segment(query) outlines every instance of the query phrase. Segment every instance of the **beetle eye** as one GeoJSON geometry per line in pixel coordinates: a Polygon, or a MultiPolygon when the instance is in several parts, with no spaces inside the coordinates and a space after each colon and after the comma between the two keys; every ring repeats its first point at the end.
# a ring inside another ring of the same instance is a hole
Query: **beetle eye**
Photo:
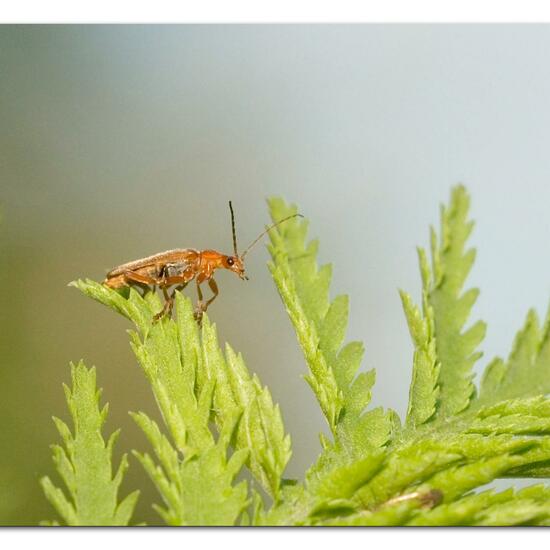
{"type": "Polygon", "coordinates": [[[230,258],[227,258],[227,263],[229,266],[233,266],[234,265],[234,261],[232,257],[228,257],[230,258]]]}

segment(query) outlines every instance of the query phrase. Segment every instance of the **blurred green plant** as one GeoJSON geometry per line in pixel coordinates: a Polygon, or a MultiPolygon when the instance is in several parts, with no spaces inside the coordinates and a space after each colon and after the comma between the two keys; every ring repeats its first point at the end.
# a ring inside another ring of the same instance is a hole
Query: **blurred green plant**
{"type": "MultiPolygon", "coordinates": [[[[404,292],[400,292],[414,347],[413,369],[407,414],[402,425],[395,411],[369,407],[375,371],[359,372],[364,346],[358,342],[344,343],[349,307],[347,295],[328,300],[332,266],[316,264],[317,241],[306,243],[307,222],[295,218],[270,232],[271,272],[294,328],[308,367],[306,379],[315,394],[331,432],[331,439],[321,435],[322,451],[301,482],[283,479],[284,469],[291,455],[290,438],[285,432],[279,408],[255,375],[251,377],[242,358],[228,345],[221,351],[215,329],[206,316],[199,331],[190,301],[178,293],[175,318],[151,323],[161,303],[153,292],[143,297],[132,288],[127,297],[90,280],[71,283],[85,294],[119,312],[135,324],[130,342],[156,397],[164,423],[163,429],[142,412],[131,414],[148,439],[155,455],[133,452],[156,485],[164,505],[154,507],[168,525],[550,525],[550,489],[540,484],[518,491],[477,491],[493,479],[510,477],[545,478],[550,476],[550,401],[545,396],[550,390],[550,320],[541,328],[533,310],[518,335],[508,361],[494,359],[485,370],[479,391],[473,382],[472,367],[482,354],[477,349],[485,334],[485,324],[479,321],[465,329],[478,290],[462,290],[476,253],[465,246],[474,224],[468,219],[469,198],[463,186],[453,188],[449,207],[442,207],[440,236],[431,231],[431,265],[424,249],[418,249],[422,284],[421,308],[404,292]],[[251,473],[251,481],[236,479],[245,468],[251,473]]],[[[56,464],[74,499],[94,486],[93,471],[110,471],[110,445],[96,452],[97,438],[81,437],[81,451],[89,460],[78,463],[69,455],[71,468],[55,449],[56,464]],[[81,474],[76,477],[66,474],[77,470],[81,474]]],[[[46,493],[66,522],[73,525],[80,508],[57,502],[58,492],[45,480],[46,493]]],[[[128,522],[133,495],[114,508],[112,497],[107,521],[128,522]]],[[[268,201],[274,222],[298,211],[278,198],[268,201]]],[[[71,411],[90,403],[90,394],[72,392],[71,411]]],[[[105,495],[116,494],[118,475],[106,484],[105,495]]],[[[61,428],[62,437],[71,444],[67,429],[61,428]]],[[[85,521],[100,521],[91,511],[85,521]]]]}

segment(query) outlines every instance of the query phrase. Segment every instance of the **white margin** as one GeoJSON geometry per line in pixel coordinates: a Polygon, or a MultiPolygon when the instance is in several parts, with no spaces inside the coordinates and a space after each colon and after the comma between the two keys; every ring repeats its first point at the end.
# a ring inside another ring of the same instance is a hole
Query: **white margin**
{"type": "Polygon", "coordinates": [[[453,0],[387,0],[383,1],[355,0],[281,0],[275,1],[245,0],[204,0],[192,2],[181,0],[159,0],[153,1],[133,0],[104,0],[86,1],[64,0],[20,0],[4,3],[0,15],[0,21],[7,23],[171,23],[197,22],[232,23],[239,22],[256,23],[299,22],[323,23],[336,22],[533,22],[550,21],[550,3],[537,0],[524,0],[520,2],[508,0],[453,0]]]}

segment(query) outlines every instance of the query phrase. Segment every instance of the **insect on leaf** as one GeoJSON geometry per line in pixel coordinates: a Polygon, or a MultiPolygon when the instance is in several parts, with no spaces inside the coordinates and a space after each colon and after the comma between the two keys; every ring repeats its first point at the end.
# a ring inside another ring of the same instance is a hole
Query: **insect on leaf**
{"type": "MultiPolygon", "coordinates": [[[[543,485],[499,492],[478,490],[498,478],[550,478],[550,320],[541,327],[534,312],[530,312],[507,361],[496,358],[486,369],[478,392],[471,374],[485,330],[485,323],[466,324],[478,292],[463,289],[475,255],[466,245],[474,223],[468,219],[469,198],[463,186],[453,188],[449,205],[442,208],[440,236],[432,231],[431,266],[423,249],[418,250],[423,292],[418,306],[405,291],[400,294],[414,349],[412,375],[406,419],[402,426],[395,411],[369,407],[376,371],[359,369],[364,352],[362,342],[344,343],[350,304],[346,295],[328,299],[332,267],[317,265],[317,241],[307,242],[307,222],[293,218],[270,230],[271,273],[295,330],[307,364],[307,379],[330,428],[331,437],[321,435],[321,452],[301,481],[282,478],[290,456],[290,437],[285,432],[281,412],[260,380],[247,370],[243,358],[228,345],[220,347],[215,325],[205,316],[200,330],[194,318],[191,301],[176,292],[176,321],[166,318],[156,323],[151,322],[161,303],[152,292],[144,297],[131,288],[128,298],[93,281],[79,281],[74,284],[88,295],[124,315],[136,325],[130,342],[156,397],[165,426],[158,425],[143,412],[132,415],[151,444],[153,453],[134,452],[160,493],[163,505],[154,507],[168,525],[550,525],[549,488],[543,485]],[[239,477],[246,467],[251,475],[249,484],[239,477]]],[[[66,425],[58,420],[57,425],[66,447],[54,447],[54,457],[69,496],[44,479],[46,493],[67,523],[76,524],[83,509],[76,498],[83,478],[74,475],[74,437],[66,425]]],[[[296,213],[296,208],[275,197],[268,202],[274,223],[296,213]]],[[[128,517],[132,503],[127,499],[108,513],[115,523],[128,517]]],[[[122,473],[110,479],[117,484],[122,473]]]]}

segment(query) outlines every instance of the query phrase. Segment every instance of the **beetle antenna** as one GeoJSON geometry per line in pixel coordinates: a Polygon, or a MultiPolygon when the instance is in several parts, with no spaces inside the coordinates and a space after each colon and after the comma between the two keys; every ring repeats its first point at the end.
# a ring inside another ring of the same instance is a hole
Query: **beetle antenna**
{"type": "Polygon", "coordinates": [[[270,231],[282,223],[293,218],[298,217],[303,218],[305,216],[297,213],[286,217],[274,223],[265,229],[245,250],[240,257],[242,260],[251,248],[265,235],[270,231]]]}
{"type": "Polygon", "coordinates": [[[229,206],[231,214],[232,235],[233,240],[233,244],[235,256],[238,256],[237,247],[237,243],[235,227],[235,222],[233,209],[231,200],[230,202],[229,200],[229,206]]]}

